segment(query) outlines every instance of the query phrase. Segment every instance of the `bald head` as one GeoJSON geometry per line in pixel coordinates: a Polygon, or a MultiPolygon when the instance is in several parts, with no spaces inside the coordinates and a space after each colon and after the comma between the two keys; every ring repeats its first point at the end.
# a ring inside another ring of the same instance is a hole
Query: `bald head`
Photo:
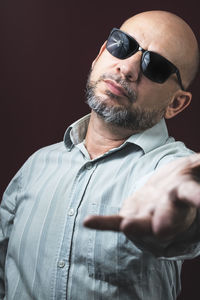
{"type": "Polygon", "coordinates": [[[154,51],[159,53],[165,57],[177,66],[180,72],[184,87],[187,88],[195,77],[199,67],[199,52],[197,40],[193,32],[187,23],[179,17],[171,13],[164,11],[148,11],[136,15],[128,19],[122,24],[121,29],[128,32],[137,39],[142,48],[154,51]]]}

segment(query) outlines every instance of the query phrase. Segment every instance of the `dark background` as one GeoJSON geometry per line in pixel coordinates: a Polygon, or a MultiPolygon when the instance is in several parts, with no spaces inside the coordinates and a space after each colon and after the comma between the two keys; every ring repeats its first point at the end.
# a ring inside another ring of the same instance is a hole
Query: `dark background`
{"type": "MultiPolygon", "coordinates": [[[[0,95],[1,103],[0,134],[1,142],[0,147],[1,151],[0,160],[1,181],[0,190],[1,194],[14,174],[29,156],[39,148],[62,140],[66,127],[89,111],[85,102],[85,83],[91,63],[112,27],[119,27],[124,20],[134,14],[147,10],[159,9],[168,10],[177,14],[188,22],[199,39],[199,12],[198,1],[191,0],[186,2],[180,1],[162,2],[154,0],[149,1],[109,0],[96,1],[32,0],[0,0],[0,95]]],[[[184,141],[186,145],[196,151],[200,151],[199,127],[200,123],[199,116],[200,102],[198,89],[199,85],[199,75],[192,87],[193,95],[193,101],[189,108],[184,112],[168,122],[169,131],[176,139],[184,141]]],[[[200,273],[200,259],[196,259],[185,263],[182,275],[183,290],[179,300],[200,300],[200,292],[198,288],[200,273]]]]}

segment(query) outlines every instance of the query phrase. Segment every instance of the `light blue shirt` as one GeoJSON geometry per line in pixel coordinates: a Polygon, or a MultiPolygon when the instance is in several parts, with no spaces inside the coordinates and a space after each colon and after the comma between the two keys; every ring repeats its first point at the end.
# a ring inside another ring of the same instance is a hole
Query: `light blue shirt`
{"type": "Polygon", "coordinates": [[[65,134],[64,141],[41,149],[32,155],[15,176],[9,185],[4,195],[0,210],[0,299],[15,300],[112,300],[167,300],[176,299],[177,294],[180,290],[180,272],[182,260],[186,258],[192,258],[200,253],[198,240],[200,235],[195,232],[196,228],[190,229],[186,239],[182,237],[173,244],[167,245],[158,245],[154,240],[131,241],[122,233],[91,230],[83,227],[83,221],[86,216],[92,214],[100,214],[105,215],[118,213],[123,201],[142,185],[153,171],[161,165],[178,157],[185,156],[191,153],[181,142],[175,142],[173,138],[169,137],[164,120],[145,132],[133,135],[121,146],[111,150],[97,158],[91,160],[83,143],[89,120],[89,114],[76,122],[68,128],[65,134]]]}

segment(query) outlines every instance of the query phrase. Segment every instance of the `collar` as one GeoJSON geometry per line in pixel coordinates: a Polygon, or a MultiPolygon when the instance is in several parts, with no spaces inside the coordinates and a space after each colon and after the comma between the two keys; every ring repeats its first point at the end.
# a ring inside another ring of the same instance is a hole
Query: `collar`
{"type": "MultiPolygon", "coordinates": [[[[134,144],[142,148],[145,153],[149,152],[154,149],[164,144],[169,137],[167,128],[166,123],[164,119],[161,119],[158,123],[151,128],[139,133],[131,135],[126,141],[125,144],[130,143],[134,144]]],[[[90,114],[88,114],[75,122],[68,127],[65,133],[64,138],[64,143],[68,151],[70,151],[73,147],[82,142],[85,138],[90,118],[90,114]]]]}

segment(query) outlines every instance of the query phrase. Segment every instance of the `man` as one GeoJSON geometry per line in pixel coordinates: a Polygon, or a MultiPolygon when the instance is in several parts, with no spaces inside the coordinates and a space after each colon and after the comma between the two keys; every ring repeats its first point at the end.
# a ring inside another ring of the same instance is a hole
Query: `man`
{"type": "MultiPolygon", "coordinates": [[[[0,212],[0,295],[2,299],[74,299],[149,299],[175,299],[180,290],[180,272],[183,259],[193,257],[199,253],[197,225],[198,221],[196,208],[192,206],[180,206],[180,211],[171,207],[175,216],[172,225],[179,221],[175,234],[171,230],[166,234],[166,227],[156,230],[150,225],[145,234],[137,237],[129,221],[132,204],[131,198],[157,168],[173,159],[192,154],[181,142],[176,142],[168,136],[164,118],[171,118],[187,107],[191,100],[191,93],[186,90],[196,73],[198,66],[198,47],[195,37],[188,25],[178,17],[166,12],[155,11],[139,14],[126,21],[119,30],[114,28],[93,63],[87,86],[87,102],[92,110],[91,115],[84,117],[70,126],[65,133],[64,142],[40,150],[31,156],[14,178],[5,192],[0,212]],[[85,220],[85,225],[99,229],[111,229],[120,232],[89,230],[82,225],[85,220]],[[110,215],[106,226],[101,225],[108,220],[97,216],[86,219],[86,215],[110,215]]],[[[154,202],[147,205],[144,210],[154,213],[154,202]]],[[[165,208],[169,208],[169,200],[165,208]]]]}

